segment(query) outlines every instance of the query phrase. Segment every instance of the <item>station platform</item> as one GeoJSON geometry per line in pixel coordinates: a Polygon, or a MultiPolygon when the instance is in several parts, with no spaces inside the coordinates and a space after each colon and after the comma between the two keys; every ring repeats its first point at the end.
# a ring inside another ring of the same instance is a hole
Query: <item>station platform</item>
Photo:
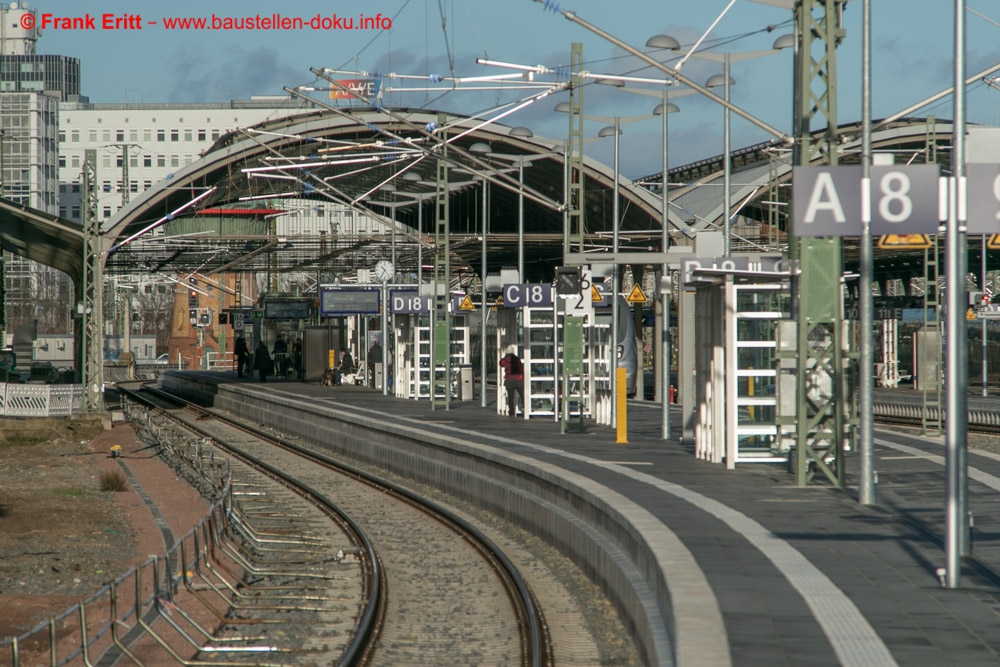
{"type": "Polygon", "coordinates": [[[614,430],[588,423],[585,433],[560,434],[560,425],[551,419],[516,420],[495,413],[492,395],[485,410],[478,399],[432,410],[429,401],[401,400],[361,386],[322,387],[313,383],[237,379],[233,373],[169,372],[160,378],[163,385],[201,385],[209,396],[232,392],[242,400],[271,402],[406,427],[408,434],[488,448],[489,455],[527,462],[554,475],[578,480],[623,515],[647,540],[648,548],[662,564],[670,599],[660,601],[670,610],[665,631],[671,644],[672,660],[657,659],[656,664],[701,665],[893,665],[1000,665],[1000,454],[970,448],[968,500],[973,519],[971,555],[964,559],[960,589],[944,589],[938,570],[945,565],[945,476],[943,439],[916,436],[897,429],[875,431],[878,504],[864,507],[857,502],[857,456],[849,457],[848,488],[841,490],[822,483],[799,489],[785,465],[742,463],[734,470],[694,458],[693,446],[680,443],[679,409],[672,410],[673,439],[660,439],[660,405],[630,400],[628,408],[629,444],[615,444],[614,430]]]}

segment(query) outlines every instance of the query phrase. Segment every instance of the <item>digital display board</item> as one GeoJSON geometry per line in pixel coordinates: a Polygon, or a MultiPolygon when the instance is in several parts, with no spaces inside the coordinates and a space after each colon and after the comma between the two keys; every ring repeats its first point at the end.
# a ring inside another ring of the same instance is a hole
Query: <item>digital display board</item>
{"type": "Polygon", "coordinates": [[[309,305],[308,300],[269,300],[264,302],[264,319],[281,320],[306,319],[309,317],[309,305]]]}
{"type": "Polygon", "coordinates": [[[380,289],[360,289],[348,288],[346,289],[321,289],[320,294],[320,313],[323,317],[356,315],[361,314],[378,314],[380,310],[380,289]]]}

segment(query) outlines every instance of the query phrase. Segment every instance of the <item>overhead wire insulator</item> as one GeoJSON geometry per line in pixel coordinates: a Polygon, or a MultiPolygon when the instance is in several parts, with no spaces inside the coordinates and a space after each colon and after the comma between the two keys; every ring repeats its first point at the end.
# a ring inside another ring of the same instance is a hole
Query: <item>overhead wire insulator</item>
{"type": "Polygon", "coordinates": [[[433,83],[438,83],[442,81],[443,80],[443,76],[439,74],[431,74],[428,76],[428,80],[433,83]]]}

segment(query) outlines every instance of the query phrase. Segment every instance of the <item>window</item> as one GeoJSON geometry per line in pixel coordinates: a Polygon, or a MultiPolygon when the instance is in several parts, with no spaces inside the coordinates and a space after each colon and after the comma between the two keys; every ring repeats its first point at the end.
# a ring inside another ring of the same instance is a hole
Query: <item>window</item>
{"type": "Polygon", "coordinates": [[[179,140],[180,135],[179,134],[179,130],[175,129],[171,130],[170,138],[171,142],[178,142],[179,140]]]}
{"type": "Polygon", "coordinates": [[[137,142],[138,140],[138,130],[136,129],[130,129],[129,134],[129,140],[132,142],[137,142]]]}
{"type": "Polygon", "coordinates": [[[162,142],[166,141],[166,134],[165,130],[161,129],[157,129],[157,140],[158,142],[162,142]]]}
{"type": "Polygon", "coordinates": [[[102,183],[102,191],[108,193],[109,191],[110,193],[112,188],[110,180],[104,180],[102,183]]]}
{"type": "Polygon", "coordinates": [[[66,134],[64,130],[60,130],[59,133],[59,142],[62,143],[66,142],[66,134]]]}
{"type": "Polygon", "coordinates": [[[153,166],[152,165],[152,156],[150,155],[144,155],[143,158],[143,166],[148,168],[153,166]]]}
{"type": "Polygon", "coordinates": [[[189,155],[185,155],[185,160],[184,164],[186,165],[190,164],[193,160],[193,155],[187,154],[189,155]]]}
{"type": "Polygon", "coordinates": [[[207,134],[206,130],[202,129],[201,128],[198,132],[197,137],[198,137],[198,141],[203,142],[207,140],[207,134]]]}
{"type": "Polygon", "coordinates": [[[66,159],[65,155],[59,155],[58,158],[58,165],[61,169],[66,167],[66,159]]]}
{"type": "Polygon", "coordinates": [[[151,186],[152,184],[151,180],[144,180],[143,183],[143,188],[144,190],[148,190],[151,186]]]}
{"type": "Polygon", "coordinates": [[[77,204],[76,206],[72,206],[71,211],[71,218],[75,219],[79,219],[80,217],[80,208],[77,204]]]}
{"type": "Polygon", "coordinates": [[[212,130],[212,141],[216,141],[219,139],[220,135],[220,130],[214,129],[216,130],[212,130]]]}
{"type": "Polygon", "coordinates": [[[123,156],[119,154],[120,155],[116,155],[116,167],[121,168],[123,165],[123,156]]]}
{"type": "Polygon", "coordinates": [[[66,210],[67,210],[65,206],[60,206],[59,209],[59,216],[63,218],[67,217],[66,216],[66,210]]]}
{"type": "Polygon", "coordinates": [[[116,184],[116,189],[117,193],[122,191],[122,181],[117,179],[116,184]]]}
{"type": "Polygon", "coordinates": [[[110,218],[112,213],[111,208],[110,206],[104,206],[103,209],[103,216],[106,220],[106,218],[110,218]]]}
{"type": "Polygon", "coordinates": [[[171,155],[171,167],[176,167],[180,166],[180,156],[176,154],[172,154],[174,155],[171,155]]]}
{"type": "Polygon", "coordinates": [[[138,167],[138,156],[134,154],[130,156],[130,166],[133,167],[138,167]]]}
{"type": "Polygon", "coordinates": [[[148,143],[152,141],[152,131],[148,128],[143,130],[143,141],[148,143]]]}
{"type": "Polygon", "coordinates": [[[72,130],[71,135],[71,141],[75,143],[79,143],[80,141],[80,134],[79,130],[72,130]]]}
{"type": "Polygon", "coordinates": [[[96,129],[90,129],[88,135],[90,144],[91,143],[96,143],[97,141],[98,134],[96,129]]]}
{"type": "Polygon", "coordinates": [[[191,129],[185,129],[184,134],[184,141],[187,142],[191,142],[193,139],[193,134],[191,129]]]}
{"type": "Polygon", "coordinates": [[[138,181],[134,180],[130,180],[130,192],[134,193],[138,193],[139,192],[138,181]]]}
{"type": "Polygon", "coordinates": [[[111,156],[108,154],[104,154],[102,158],[102,166],[105,168],[110,168],[111,166],[111,156]]]}
{"type": "Polygon", "coordinates": [[[158,155],[157,158],[157,166],[160,167],[165,167],[166,165],[166,159],[164,155],[158,155]]]}
{"type": "Polygon", "coordinates": [[[71,166],[74,168],[79,168],[80,166],[80,155],[78,154],[73,154],[71,157],[71,166]]]}
{"type": "Polygon", "coordinates": [[[111,131],[107,129],[106,129],[102,131],[102,141],[106,143],[110,143],[111,141],[111,131]]]}
{"type": "Polygon", "coordinates": [[[116,141],[121,142],[125,141],[125,133],[123,129],[119,129],[117,130],[116,131],[116,141]]]}

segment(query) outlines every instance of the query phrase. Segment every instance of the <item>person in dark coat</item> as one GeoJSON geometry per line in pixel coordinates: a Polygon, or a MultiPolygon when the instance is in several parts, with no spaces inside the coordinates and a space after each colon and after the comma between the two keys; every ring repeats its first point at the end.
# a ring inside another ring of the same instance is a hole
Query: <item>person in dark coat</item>
{"type": "Polygon", "coordinates": [[[510,352],[501,359],[499,363],[500,367],[504,370],[504,385],[507,395],[508,416],[514,419],[517,415],[517,409],[519,401],[519,395],[523,397],[524,378],[523,371],[523,364],[517,354],[510,352]]]}
{"type": "Polygon", "coordinates": [[[245,338],[241,335],[236,338],[234,345],[234,354],[236,358],[238,377],[242,378],[244,375],[244,370],[247,368],[249,355],[249,351],[247,347],[245,338]]]}
{"type": "Polygon", "coordinates": [[[272,374],[274,369],[272,360],[265,343],[262,340],[255,352],[253,366],[258,372],[260,382],[266,382],[267,375],[272,374]]]}
{"type": "Polygon", "coordinates": [[[293,366],[297,373],[297,377],[300,381],[304,380],[304,373],[305,371],[302,356],[302,342],[300,338],[296,338],[292,346],[292,356],[293,366]]]}

